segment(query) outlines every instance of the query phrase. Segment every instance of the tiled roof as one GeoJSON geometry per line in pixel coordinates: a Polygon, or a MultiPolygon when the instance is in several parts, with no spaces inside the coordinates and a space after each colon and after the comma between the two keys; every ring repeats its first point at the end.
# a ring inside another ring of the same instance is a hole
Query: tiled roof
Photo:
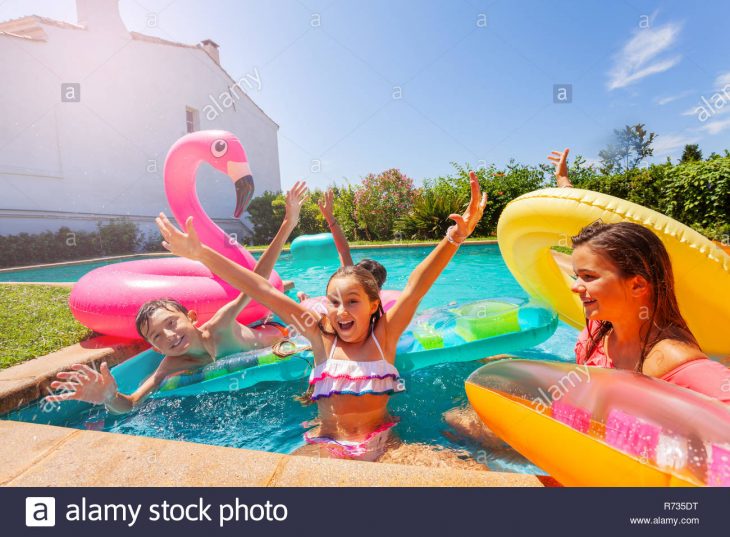
{"type": "Polygon", "coordinates": [[[43,41],[47,40],[47,36],[40,25],[44,25],[53,26],[65,29],[84,30],[83,26],[36,15],[31,15],[0,22],[0,34],[8,35],[14,37],[22,37],[33,40],[43,41]]]}

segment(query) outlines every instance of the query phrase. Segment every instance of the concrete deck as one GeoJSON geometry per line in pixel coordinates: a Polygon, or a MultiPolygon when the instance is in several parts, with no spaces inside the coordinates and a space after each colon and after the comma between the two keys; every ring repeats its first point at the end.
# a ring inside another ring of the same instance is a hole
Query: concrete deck
{"type": "Polygon", "coordinates": [[[531,487],[554,486],[554,480],[530,475],[438,468],[303,457],[150,438],[0,420],[0,486],[73,486],[153,486],[172,487],[195,486],[263,486],[268,487],[333,486],[428,486],[531,487]]]}

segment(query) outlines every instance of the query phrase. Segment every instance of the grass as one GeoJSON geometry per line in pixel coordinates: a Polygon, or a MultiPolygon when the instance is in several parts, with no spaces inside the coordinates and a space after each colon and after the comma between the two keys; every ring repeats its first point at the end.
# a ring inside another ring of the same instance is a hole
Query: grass
{"type": "Polygon", "coordinates": [[[573,254],[572,253],[573,249],[569,247],[557,246],[552,246],[551,249],[558,252],[569,255],[573,254]]]}
{"type": "Polygon", "coordinates": [[[36,357],[50,353],[88,338],[93,332],[80,324],[72,315],[68,306],[69,289],[49,286],[0,285],[0,363],[0,369],[16,365],[36,357]]]}

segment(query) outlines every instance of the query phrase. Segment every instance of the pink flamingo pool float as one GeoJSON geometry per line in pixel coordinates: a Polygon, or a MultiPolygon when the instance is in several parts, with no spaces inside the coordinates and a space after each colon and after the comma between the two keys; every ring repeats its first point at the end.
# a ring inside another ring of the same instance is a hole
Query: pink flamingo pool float
{"type": "MultiPolygon", "coordinates": [[[[172,298],[197,312],[200,322],[205,322],[221,307],[241,293],[213,274],[201,263],[181,258],[163,258],[113,264],[93,270],[81,278],[74,286],[69,299],[69,306],[74,316],[84,325],[100,333],[122,337],[139,339],[134,322],[139,307],[149,299],[172,298]]],[[[254,186],[246,154],[239,140],[232,134],[225,131],[210,130],[191,133],[179,139],[168,152],[164,167],[164,182],[166,194],[172,213],[182,227],[189,216],[193,216],[201,241],[233,261],[250,269],[254,268],[256,261],[251,254],[230,237],[209,218],[201,206],[195,187],[197,170],[204,161],[231,177],[236,190],[236,205],[233,217],[240,217],[253,196],[254,186]]],[[[253,300],[238,317],[239,322],[249,324],[267,315],[268,310],[253,300]]],[[[282,281],[273,271],[269,280],[278,289],[282,289],[282,281]]]]}

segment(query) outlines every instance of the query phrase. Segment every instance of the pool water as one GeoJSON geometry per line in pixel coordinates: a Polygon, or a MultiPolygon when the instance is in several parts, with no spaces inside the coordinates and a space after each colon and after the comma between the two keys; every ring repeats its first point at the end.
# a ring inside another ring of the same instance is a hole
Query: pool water
{"type": "MultiPolygon", "coordinates": [[[[305,392],[307,379],[297,381],[264,383],[239,392],[224,392],[186,397],[149,400],[134,412],[121,416],[110,415],[102,408],[77,405],[69,417],[59,417],[69,412],[41,412],[38,404],[15,414],[9,418],[90,429],[284,453],[289,453],[303,445],[301,423],[316,417],[316,405],[303,406],[292,398],[305,392]]],[[[537,473],[543,473],[507,447],[486,452],[479,446],[454,438],[442,416],[445,411],[468,404],[464,389],[464,380],[482,363],[476,362],[444,364],[403,374],[407,391],[393,396],[389,404],[391,413],[401,419],[396,432],[405,442],[416,442],[469,451],[476,460],[486,462],[492,470],[537,473]]],[[[503,296],[526,297],[524,292],[508,271],[496,245],[463,246],[421,303],[420,309],[447,304],[452,301],[466,302],[503,296]]],[[[389,270],[385,288],[403,289],[411,271],[432,249],[427,248],[352,250],[355,262],[366,257],[377,259],[389,270]]],[[[292,292],[303,291],[313,296],[322,295],[332,268],[297,268],[289,254],[282,254],[276,269],[283,279],[292,279],[297,286],[292,292]]],[[[577,334],[575,330],[560,322],[557,332],[540,346],[518,352],[520,356],[538,359],[571,360],[577,334]]]]}
{"type": "Polygon", "coordinates": [[[66,265],[52,266],[40,268],[19,270],[15,271],[0,272],[0,282],[76,282],[84,275],[94,269],[111,264],[130,261],[134,261],[146,259],[153,259],[164,256],[139,256],[127,257],[122,259],[106,260],[66,265]]]}

